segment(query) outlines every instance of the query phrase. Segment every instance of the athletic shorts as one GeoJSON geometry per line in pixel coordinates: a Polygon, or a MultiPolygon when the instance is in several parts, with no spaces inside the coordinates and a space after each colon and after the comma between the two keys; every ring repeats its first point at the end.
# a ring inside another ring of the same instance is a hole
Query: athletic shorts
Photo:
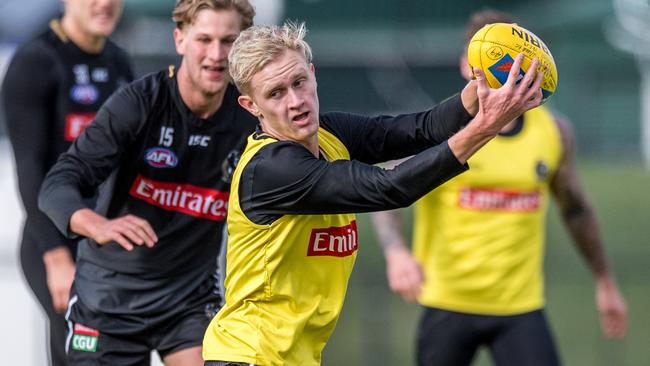
{"type": "Polygon", "coordinates": [[[479,347],[487,346],[496,366],[560,366],[559,358],[543,311],[539,310],[511,316],[491,316],[462,313],[433,308],[425,308],[419,326],[417,337],[417,364],[422,366],[443,365],[465,366],[470,364],[479,347]]]}
{"type": "MultiPolygon", "coordinates": [[[[152,350],[156,350],[163,359],[168,355],[181,350],[202,345],[203,336],[212,317],[218,309],[221,299],[214,290],[214,280],[211,276],[173,310],[145,317],[141,316],[122,316],[128,318],[129,324],[139,324],[126,334],[118,329],[110,329],[110,325],[103,329],[95,329],[86,324],[110,324],[112,317],[106,314],[94,313],[83,304],[75,294],[71,299],[68,311],[68,334],[66,340],[66,350],[70,366],[93,365],[150,366],[150,355],[152,350]]],[[[122,323],[125,319],[121,319],[118,323],[122,323]]]]}

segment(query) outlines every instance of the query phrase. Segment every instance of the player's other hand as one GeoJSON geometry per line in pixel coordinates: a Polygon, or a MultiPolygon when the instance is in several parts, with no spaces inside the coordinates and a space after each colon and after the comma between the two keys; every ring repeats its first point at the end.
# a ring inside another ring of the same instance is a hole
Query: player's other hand
{"type": "Polygon", "coordinates": [[[118,218],[107,220],[96,227],[93,239],[100,244],[106,244],[115,241],[126,250],[131,251],[135,245],[140,246],[145,245],[152,248],[157,241],[157,236],[148,221],[133,215],[127,215],[118,218]]]}
{"type": "Polygon", "coordinates": [[[387,275],[389,286],[393,292],[397,293],[406,301],[411,303],[416,302],[421,290],[422,285],[424,281],[424,276],[421,267],[413,257],[408,249],[403,247],[396,246],[385,249],[385,255],[387,266],[387,275]]]}
{"type": "Polygon", "coordinates": [[[81,235],[91,238],[99,244],[103,245],[112,242],[116,242],[125,249],[129,251],[133,250],[135,246],[142,246],[153,247],[158,239],[152,227],[145,219],[132,215],[127,215],[112,219],[108,219],[96,213],[89,209],[85,208],[74,212],[70,219],[70,230],[81,235]]]}
{"type": "Polygon", "coordinates": [[[46,281],[52,300],[53,306],[56,312],[63,313],[66,311],[68,302],[70,297],[70,292],[75,273],[76,268],[68,247],[60,246],[53,249],[46,251],[43,256],[46,272],[46,281]]]}
{"type": "Polygon", "coordinates": [[[627,308],[625,301],[618,288],[615,281],[609,277],[597,280],[596,297],[597,308],[600,314],[601,327],[604,335],[609,338],[618,339],[622,339],[626,334],[628,318],[627,308]]]}

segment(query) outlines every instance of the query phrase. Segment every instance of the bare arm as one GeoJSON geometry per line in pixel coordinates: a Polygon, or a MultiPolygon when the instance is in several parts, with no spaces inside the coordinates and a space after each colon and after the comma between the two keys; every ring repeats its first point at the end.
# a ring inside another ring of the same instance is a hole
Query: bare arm
{"type": "Polygon", "coordinates": [[[600,231],[594,210],[580,184],[574,164],[574,153],[575,145],[573,133],[567,121],[558,120],[557,124],[562,138],[563,154],[557,171],[551,182],[552,191],[561,213],[562,219],[578,250],[587,263],[596,281],[596,297],[597,307],[600,313],[603,332],[610,338],[621,338],[625,335],[627,324],[627,311],[624,299],[619,290],[613,275],[608,264],[600,231]]]}
{"type": "Polygon", "coordinates": [[[386,261],[388,282],[392,291],[398,294],[407,302],[415,302],[421,291],[421,286],[424,281],[424,277],[420,266],[413,257],[405,242],[403,232],[401,220],[402,215],[400,210],[393,210],[372,213],[372,218],[379,244],[383,249],[384,254],[386,261]]]}

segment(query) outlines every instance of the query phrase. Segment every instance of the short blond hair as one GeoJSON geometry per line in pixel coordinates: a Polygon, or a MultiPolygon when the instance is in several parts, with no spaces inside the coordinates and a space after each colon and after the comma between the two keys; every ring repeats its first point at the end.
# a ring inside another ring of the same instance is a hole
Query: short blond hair
{"type": "Polygon", "coordinates": [[[172,15],[172,20],[176,23],[176,27],[182,30],[187,25],[192,24],[195,20],[197,15],[200,11],[205,9],[218,10],[225,10],[234,9],[240,14],[242,19],[241,30],[247,29],[252,26],[255,14],[255,10],[248,0],[177,0],[172,15]]]}
{"type": "Polygon", "coordinates": [[[242,32],[234,43],[229,54],[229,70],[236,87],[244,94],[250,94],[250,83],[254,75],[287,50],[294,50],[300,52],[309,64],[312,60],[312,50],[308,43],[304,40],[307,30],[305,23],[287,22],[283,26],[272,25],[254,26],[242,32]]]}

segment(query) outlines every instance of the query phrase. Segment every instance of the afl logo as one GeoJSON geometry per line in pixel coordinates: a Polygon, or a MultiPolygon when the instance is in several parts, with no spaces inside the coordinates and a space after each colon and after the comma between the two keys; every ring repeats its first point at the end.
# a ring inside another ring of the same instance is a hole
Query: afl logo
{"type": "Polygon", "coordinates": [[[492,46],[494,47],[489,48],[486,53],[487,57],[493,60],[495,60],[500,59],[503,55],[504,53],[501,47],[497,46],[492,46]]]}
{"type": "Polygon", "coordinates": [[[81,104],[88,105],[95,103],[98,99],[99,95],[97,88],[90,84],[78,85],[80,84],[73,86],[70,92],[70,97],[76,102],[81,104]]]}
{"type": "Polygon", "coordinates": [[[174,152],[168,149],[157,147],[149,149],[145,151],[145,159],[150,166],[157,168],[172,168],[176,166],[178,161],[176,156],[174,152]]]}

